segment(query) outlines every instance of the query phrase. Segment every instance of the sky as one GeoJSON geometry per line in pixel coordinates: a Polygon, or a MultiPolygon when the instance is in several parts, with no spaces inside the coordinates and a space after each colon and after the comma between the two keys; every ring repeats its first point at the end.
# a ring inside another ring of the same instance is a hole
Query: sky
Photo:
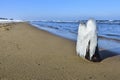
{"type": "Polygon", "coordinates": [[[91,18],[100,19],[120,19],[120,0],[0,0],[0,17],[12,18],[16,19],[31,20],[78,20],[91,18]]]}

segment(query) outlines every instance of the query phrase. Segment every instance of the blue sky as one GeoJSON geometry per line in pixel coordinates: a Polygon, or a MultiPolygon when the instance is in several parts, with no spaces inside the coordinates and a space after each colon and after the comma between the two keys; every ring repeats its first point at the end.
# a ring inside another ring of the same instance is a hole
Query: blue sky
{"type": "Polygon", "coordinates": [[[0,17],[6,17],[10,18],[21,19],[40,20],[71,20],[86,19],[92,17],[96,18],[97,19],[120,19],[120,0],[0,0],[0,17]]]}

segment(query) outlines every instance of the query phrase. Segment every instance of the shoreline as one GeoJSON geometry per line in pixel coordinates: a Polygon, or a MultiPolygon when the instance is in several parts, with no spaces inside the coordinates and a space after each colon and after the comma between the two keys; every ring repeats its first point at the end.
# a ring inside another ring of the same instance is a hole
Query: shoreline
{"type": "MultiPolygon", "coordinates": [[[[116,39],[108,38],[103,36],[98,36],[98,46],[99,46],[99,51],[104,50],[111,52],[112,54],[114,53],[115,55],[119,55],[120,53],[119,52],[120,52],[119,48],[118,49],[111,49],[111,45],[117,46],[116,47],[120,47],[120,46],[118,46],[119,45],[119,40],[116,39]],[[110,44],[107,46],[105,44],[104,45],[100,45],[106,42],[107,44],[110,44]],[[118,43],[118,44],[117,44],[118,43]]],[[[53,35],[57,36],[56,36],[64,39],[71,40],[71,41],[74,41],[76,43],[77,40],[75,39],[75,37],[74,38],[72,37],[72,38],[68,37],[68,35],[67,36],[63,36],[64,35],[58,34],[59,32],[56,33],[56,32],[53,31],[53,32],[46,29],[45,29],[44,28],[42,29],[42,27],[40,27],[39,25],[33,24],[29,22],[30,25],[32,25],[33,27],[37,28],[37,29],[45,31],[53,35]]],[[[102,56],[105,56],[101,53],[102,56]]],[[[75,36],[75,35],[71,35],[71,36],[75,36]]],[[[104,60],[104,57],[103,57],[104,60]]],[[[111,56],[111,54],[110,55],[111,56]]],[[[61,33],[61,32],[60,32],[61,33]]],[[[70,36],[70,35],[69,35],[70,36]]]]}
{"type": "Polygon", "coordinates": [[[37,25],[34,25],[28,22],[28,23],[30,26],[42,31],[44,31],[48,33],[57,37],[58,37],[72,41],[76,42],[76,40],[71,39],[58,35],[48,31],[38,28],[37,25]]]}
{"type": "Polygon", "coordinates": [[[101,50],[102,53],[107,55],[106,56],[100,63],[95,63],[84,60],[76,55],[76,51],[75,47],[76,47],[75,42],[70,40],[59,37],[50,33],[46,31],[40,30],[27,23],[11,23],[10,27],[12,27],[8,30],[0,30],[0,55],[0,79],[3,80],[88,80],[92,79],[99,80],[118,80],[120,79],[119,75],[120,73],[119,69],[120,63],[120,56],[116,55],[108,56],[111,52],[105,50],[101,50]]]}

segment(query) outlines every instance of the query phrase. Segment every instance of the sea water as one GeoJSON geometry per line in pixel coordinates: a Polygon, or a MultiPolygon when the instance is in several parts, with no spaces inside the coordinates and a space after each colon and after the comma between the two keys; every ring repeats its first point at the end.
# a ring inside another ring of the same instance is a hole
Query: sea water
{"type": "MultiPolygon", "coordinates": [[[[110,51],[114,52],[118,54],[120,54],[120,20],[97,20],[98,36],[99,37],[98,40],[98,44],[100,48],[103,48],[110,51]]],[[[79,21],[30,21],[30,25],[31,24],[40,29],[47,31],[51,33],[59,36],[62,37],[75,41],[77,40],[77,36],[78,32],[77,34],[79,24],[81,23],[85,23],[87,21],[85,20],[81,20],[79,21]]]]}

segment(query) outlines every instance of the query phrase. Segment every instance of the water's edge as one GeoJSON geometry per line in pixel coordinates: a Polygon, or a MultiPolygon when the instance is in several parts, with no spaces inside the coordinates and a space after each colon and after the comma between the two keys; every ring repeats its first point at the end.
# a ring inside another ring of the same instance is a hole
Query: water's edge
{"type": "MultiPolygon", "coordinates": [[[[98,39],[98,42],[99,48],[102,48],[109,51],[113,52],[117,54],[120,54],[120,41],[118,40],[116,40],[105,37],[101,36],[103,37],[100,36],[98,39]]],[[[63,32],[61,35],[62,30],[61,32],[57,31],[54,30],[49,28],[49,30],[40,26],[36,24],[28,23],[35,27],[41,30],[47,31],[48,32],[54,35],[67,39],[71,40],[76,42],[77,40],[77,35],[68,33],[65,33],[63,36],[63,32]]]]}

